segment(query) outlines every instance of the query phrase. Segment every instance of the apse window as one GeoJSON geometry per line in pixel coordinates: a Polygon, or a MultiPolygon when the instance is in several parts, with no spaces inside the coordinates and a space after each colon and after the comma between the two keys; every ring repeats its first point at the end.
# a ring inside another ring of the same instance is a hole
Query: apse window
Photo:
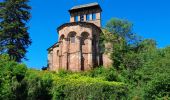
{"type": "Polygon", "coordinates": [[[57,50],[57,56],[59,56],[59,50],[57,50]]]}
{"type": "Polygon", "coordinates": [[[75,43],[75,36],[71,36],[73,37],[70,37],[70,41],[71,43],[75,43]]]}
{"type": "Polygon", "coordinates": [[[93,13],[92,16],[92,20],[96,20],[96,13],[93,13]]]}
{"type": "Polygon", "coordinates": [[[78,22],[78,16],[75,16],[74,19],[75,22],[78,22]]]}
{"type": "Polygon", "coordinates": [[[84,21],[84,15],[81,15],[80,17],[80,21],[84,21]]]}
{"type": "Polygon", "coordinates": [[[92,14],[87,14],[86,16],[86,20],[89,21],[90,21],[90,15],[92,14]]]}

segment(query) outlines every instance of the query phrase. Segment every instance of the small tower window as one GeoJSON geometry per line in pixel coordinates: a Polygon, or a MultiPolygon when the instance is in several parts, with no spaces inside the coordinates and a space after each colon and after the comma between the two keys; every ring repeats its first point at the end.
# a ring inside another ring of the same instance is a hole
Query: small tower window
{"type": "Polygon", "coordinates": [[[75,16],[74,18],[74,22],[78,22],[78,16],[75,16]]]}
{"type": "Polygon", "coordinates": [[[90,19],[90,15],[92,14],[87,14],[86,16],[86,20],[89,21],[90,19]]]}
{"type": "Polygon", "coordinates": [[[80,15],[80,21],[84,21],[84,15],[80,15]]]}
{"type": "Polygon", "coordinates": [[[92,20],[96,20],[96,13],[93,13],[92,16],[92,20]]]}

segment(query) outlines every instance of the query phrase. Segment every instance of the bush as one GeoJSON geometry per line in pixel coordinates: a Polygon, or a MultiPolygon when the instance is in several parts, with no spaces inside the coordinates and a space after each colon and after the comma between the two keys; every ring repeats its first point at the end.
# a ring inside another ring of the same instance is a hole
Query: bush
{"type": "Polygon", "coordinates": [[[24,92],[25,92],[24,84],[23,80],[25,76],[25,74],[27,70],[26,66],[23,64],[19,64],[15,62],[10,60],[8,55],[0,55],[0,99],[3,100],[15,99],[19,100],[20,96],[24,97],[25,96],[24,92]]]}
{"type": "Polygon", "coordinates": [[[51,91],[53,79],[52,81],[52,74],[48,72],[40,71],[32,70],[28,70],[27,75],[25,79],[25,80],[27,83],[27,95],[28,93],[27,98],[29,100],[50,100],[52,97],[52,95],[50,91],[51,91]]]}
{"type": "Polygon", "coordinates": [[[126,95],[127,89],[125,84],[117,82],[112,82],[104,81],[100,79],[87,77],[83,76],[80,76],[75,74],[64,78],[63,79],[59,78],[55,80],[54,81],[53,86],[54,84],[53,91],[53,99],[56,100],[61,100],[65,99],[72,100],[78,99],[76,100],[99,100],[108,99],[112,100],[117,99],[124,99],[128,96],[126,95]]]}
{"type": "Polygon", "coordinates": [[[154,99],[160,99],[169,100],[170,98],[170,77],[168,76],[162,76],[160,77],[155,79],[149,82],[146,87],[144,91],[145,91],[144,94],[144,98],[147,99],[147,98],[154,99]]]}
{"type": "Polygon", "coordinates": [[[119,75],[115,68],[113,67],[107,68],[107,69],[103,67],[105,66],[102,66],[100,67],[95,69],[87,72],[81,73],[81,75],[87,76],[95,78],[100,78],[106,81],[119,81],[120,83],[121,79],[119,77],[119,75]]]}

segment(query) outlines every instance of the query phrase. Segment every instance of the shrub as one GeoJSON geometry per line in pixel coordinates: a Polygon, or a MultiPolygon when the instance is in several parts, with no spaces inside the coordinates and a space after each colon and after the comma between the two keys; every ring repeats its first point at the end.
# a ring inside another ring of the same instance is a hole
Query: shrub
{"type": "Polygon", "coordinates": [[[166,75],[162,76],[160,78],[160,76],[153,80],[149,82],[145,88],[144,97],[146,99],[160,99],[169,100],[170,98],[170,77],[168,75],[164,76],[166,75]]]}
{"type": "Polygon", "coordinates": [[[27,70],[26,66],[23,64],[19,64],[15,62],[10,60],[8,55],[0,55],[0,99],[3,100],[15,99],[20,100],[19,98],[22,96],[22,99],[25,95],[24,84],[23,80],[25,76],[25,74],[27,70]]]}
{"type": "Polygon", "coordinates": [[[125,91],[127,91],[126,85],[125,85],[122,83],[116,82],[112,82],[104,81],[98,78],[93,78],[77,75],[76,74],[63,78],[64,79],[59,78],[55,80],[54,81],[53,85],[54,85],[52,92],[53,90],[53,99],[56,100],[61,100],[66,99],[73,100],[77,99],[78,100],[89,100],[87,99],[95,100],[112,99],[110,100],[117,99],[125,99],[127,96],[125,91]]]}

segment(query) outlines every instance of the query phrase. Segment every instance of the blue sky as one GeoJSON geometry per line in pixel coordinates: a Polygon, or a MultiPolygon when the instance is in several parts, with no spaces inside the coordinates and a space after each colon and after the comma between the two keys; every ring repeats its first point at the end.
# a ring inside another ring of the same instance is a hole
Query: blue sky
{"type": "Polygon", "coordinates": [[[68,11],[72,6],[94,2],[98,2],[102,8],[103,9],[102,16],[102,26],[104,26],[106,22],[110,19],[114,17],[124,19],[126,19],[133,23],[134,25],[133,29],[136,33],[145,38],[151,38],[156,40],[160,48],[170,45],[170,0],[30,0],[30,3],[29,3],[32,7],[31,13],[32,17],[28,25],[29,25],[30,29],[29,30],[30,36],[32,40],[32,44],[28,49],[27,58],[29,59],[28,61],[24,61],[30,68],[34,68],[39,69],[43,66],[47,66],[47,48],[54,44],[54,43],[58,41],[58,34],[55,29],[64,23],[69,22],[69,16],[70,18],[68,11]]]}

